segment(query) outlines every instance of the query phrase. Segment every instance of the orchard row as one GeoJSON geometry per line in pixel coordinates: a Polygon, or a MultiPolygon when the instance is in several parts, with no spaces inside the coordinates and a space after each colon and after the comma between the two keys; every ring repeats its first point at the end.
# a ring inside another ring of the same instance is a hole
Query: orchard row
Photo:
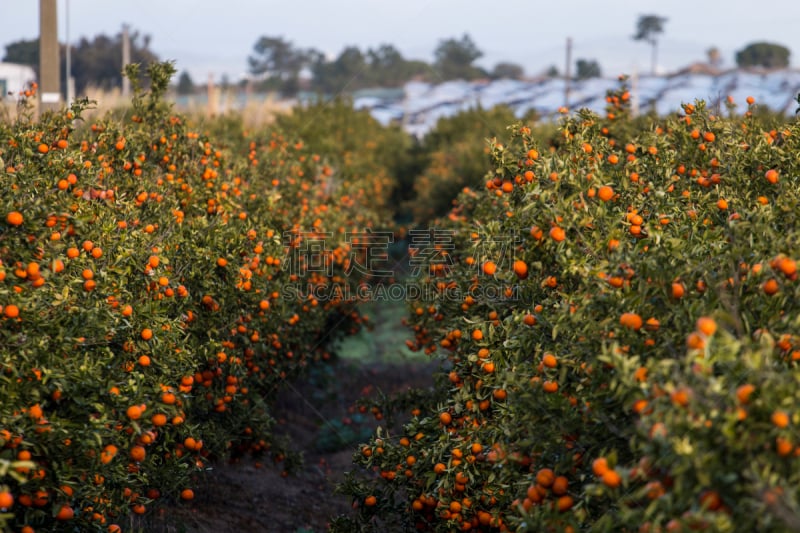
{"type": "Polygon", "coordinates": [[[439,220],[436,229],[451,237],[446,246],[426,255],[427,266],[418,283],[440,297],[410,303],[411,347],[440,355],[444,362],[441,383],[428,403],[398,433],[380,432],[354,455],[363,475],[352,475],[342,488],[355,499],[356,512],[336,520],[333,531],[788,531],[800,525],[800,285],[797,280],[800,203],[800,130],[795,120],[768,129],[756,118],[757,104],[749,98],[744,114],[708,109],[702,102],[688,103],[670,117],[630,118],[627,91],[623,88],[608,95],[608,113],[602,117],[582,111],[563,118],[553,142],[545,143],[528,125],[518,124],[488,146],[492,162],[482,184],[464,189],[449,215],[439,220]]]}

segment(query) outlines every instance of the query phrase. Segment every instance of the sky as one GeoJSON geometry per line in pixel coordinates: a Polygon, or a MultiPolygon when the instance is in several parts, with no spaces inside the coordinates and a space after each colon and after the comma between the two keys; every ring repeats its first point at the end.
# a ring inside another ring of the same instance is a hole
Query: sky
{"type": "MultiPolygon", "coordinates": [[[[247,58],[259,36],[281,36],[301,48],[315,48],[335,58],[345,46],[374,47],[386,42],[395,45],[406,58],[432,61],[434,49],[441,40],[468,34],[484,54],[476,63],[488,69],[501,60],[520,64],[528,75],[537,75],[553,65],[564,71],[566,39],[573,38],[573,59],[597,60],[606,77],[650,71],[650,47],[644,42],[631,40],[639,15],[655,14],[669,18],[659,42],[659,70],[666,73],[706,58],[706,51],[714,45],[722,52],[723,66],[735,66],[735,52],[755,40],[779,43],[793,51],[790,61],[794,68],[800,64],[800,4],[795,0],[776,0],[763,4],[745,0],[561,0],[545,2],[534,0],[259,0],[57,0],[60,42],[67,41],[67,18],[69,23],[69,40],[119,32],[123,24],[152,37],[150,48],[162,59],[175,60],[178,70],[188,70],[196,82],[226,76],[234,82],[247,72],[247,58]]],[[[22,39],[32,39],[38,35],[38,0],[0,0],[0,59],[7,44],[22,39]]]]}

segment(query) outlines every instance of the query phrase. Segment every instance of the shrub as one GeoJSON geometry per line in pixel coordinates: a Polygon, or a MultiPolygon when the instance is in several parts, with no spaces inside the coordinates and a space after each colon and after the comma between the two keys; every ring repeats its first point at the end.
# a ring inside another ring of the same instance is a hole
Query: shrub
{"type": "Polygon", "coordinates": [[[335,520],[333,531],[490,531],[663,530],[784,531],[798,525],[798,357],[798,290],[796,265],[799,141],[796,121],[766,132],[751,113],[727,119],[715,115],[701,102],[684,105],[680,113],[635,129],[630,126],[624,89],[609,95],[609,112],[604,118],[582,110],[560,123],[561,142],[551,152],[532,137],[529,126],[513,125],[507,140],[490,142],[492,166],[481,191],[466,190],[436,229],[451,237],[446,261],[433,252],[418,283],[432,298],[411,303],[412,348],[443,352],[443,378],[437,401],[427,403],[397,435],[381,430],[353,456],[363,474],[352,474],[340,489],[354,498],[355,514],[335,520]]]}
{"type": "Polygon", "coordinates": [[[286,379],[299,375],[308,364],[329,358],[326,343],[361,326],[352,299],[319,301],[305,291],[286,291],[292,282],[301,287],[354,286],[362,281],[358,272],[347,273],[351,242],[344,237],[386,218],[369,187],[379,187],[369,176],[350,171],[346,158],[335,171],[302,143],[272,132],[244,142],[212,139],[195,132],[160,99],[173,69],[165,63],[150,67],[150,91],[140,89],[137,69],[129,70],[135,91],[131,113],[81,124],[87,101],[33,123],[24,116],[13,124],[0,124],[0,498],[0,528],[30,526],[47,530],[104,530],[130,513],[145,513],[160,501],[190,500],[192,479],[210,460],[247,453],[268,454],[286,469],[296,463],[297,455],[281,448],[273,439],[270,401],[286,379]],[[327,269],[313,269],[299,244],[306,236],[328,232],[337,237],[325,254],[327,269]],[[346,186],[330,187],[338,172],[349,175],[346,186]]]}

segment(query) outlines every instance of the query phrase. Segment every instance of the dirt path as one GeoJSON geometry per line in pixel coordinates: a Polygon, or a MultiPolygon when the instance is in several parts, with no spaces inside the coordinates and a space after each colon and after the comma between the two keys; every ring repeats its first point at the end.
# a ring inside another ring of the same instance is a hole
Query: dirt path
{"type": "Polygon", "coordinates": [[[289,384],[282,392],[276,406],[277,434],[287,434],[296,450],[304,453],[304,464],[295,476],[281,477],[279,468],[266,464],[262,466],[249,459],[233,464],[216,464],[208,474],[200,479],[192,505],[171,509],[139,526],[141,531],[179,533],[272,532],[297,533],[325,532],[330,518],[349,511],[349,499],[333,493],[334,487],[352,467],[351,458],[359,443],[366,441],[378,423],[371,414],[361,414],[354,405],[359,398],[376,394],[379,389],[388,394],[414,388],[426,388],[432,385],[433,364],[407,352],[403,343],[408,332],[398,323],[405,306],[394,304],[369,307],[376,328],[348,340],[337,349],[342,356],[333,362],[317,368],[302,382],[289,384]]]}

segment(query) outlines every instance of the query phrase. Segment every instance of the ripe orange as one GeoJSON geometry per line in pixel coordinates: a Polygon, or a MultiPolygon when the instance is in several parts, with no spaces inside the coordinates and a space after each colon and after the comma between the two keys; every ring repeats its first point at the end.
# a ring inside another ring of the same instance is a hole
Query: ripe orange
{"type": "Polygon", "coordinates": [[[780,456],[784,457],[788,456],[792,452],[794,448],[790,440],[784,437],[776,437],[776,451],[780,456]]]}
{"type": "Polygon", "coordinates": [[[776,169],[771,169],[766,171],[765,176],[766,180],[770,183],[772,184],[776,184],[779,180],[779,175],[776,169]]]}
{"type": "Polygon", "coordinates": [[[24,220],[23,216],[20,212],[16,211],[11,211],[13,212],[8,213],[6,219],[7,223],[13,226],[20,226],[24,220]]]}
{"type": "Polygon", "coordinates": [[[707,317],[699,317],[696,323],[696,327],[698,331],[708,337],[713,336],[717,329],[716,321],[713,318],[707,317]]]}
{"type": "Polygon", "coordinates": [[[556,507],[559,512],[564,512],[572,508],[574,501],[572,497],[568,495],[560,496],[556,502],[556,507]]]}
{"type": "Polygon", "coordinates": [[[790,421],[789,415],[785,411],[777,410],[771,416],[771,420],[774,425],[779,428],[785,428],[789,425],[790,421]]]}
{"type": "Polygon", "coordinates": [[[743,404],[747,404],[751,395],[755,390],[755,386],[751,384],[743,384],[737,388],[736,395],[739,402],[743,404]]]}
{"type": "Polygon", "coordinates": [[[550,231],[549,234],[552,239],[557,242],[561,242],[565,240],[566,234],[564,230],[557,226],[553,226],[550,231]]]}
{"type": "Polygon", "coordinates": [[[791,278],[797,271],[797,265],[796,261],[787,257],[783,257],[777,261],[777,267],[787,278],[791,278]]]}
{"type": "Polygon", "coordinates": [[[688,405],[690,398],[689,390],[683,389],[679,389],[672,392],[670,396],[671,402],[677,406],[684,407],[688,405]]]}
{"type": "Polygon", "coordinates": [[[513,264],[513,270],[519,279],[526,279],[528,275],[528,265],[524,261],[520,260],[516,260],[513,264]]]}
{"type": "Polygon", "coordinates": [[[671,297],[675,299],[679,299],[683,297],[685,293],[685,288],[683,284],[678,282],[674,282],[671,286],[671,297]]]}
{"type": "Polygon", "coordinates": [[[614,196],[614,191],[612,187],[608,186],[602,186],[597,190],[597,195],[602,201],[607,202],[611,200],[614,196]]]}
{"type": "Polygon", "coordinates": [[[176,395],[170,392],[164,392],[161,396],[161,400],[163,404],[171,405],[175,404],[177,400],[176,395]]]}
{"type": "Polygon", "coordinates": [[[136,445],[131,448],[130,452],[130,456],[132,460],[136,462],[140,462],[144,460],[146,456],[146,451],[144,447],[139,445],[136,445]]]}
{"type": "Polygon", "coordinates": [[[66,505],[62,505],[56,515],[56,519],[60,521],[64,521],[71,520],[74,516],[74,510],[70,506],[66,505]]]}
{"type": "Polygon", "coordinates": [[[12,494],[8,491],[0,492],[0,509],[7,509],[12,507],[14,503],[14,498],[12,494]]]}
{"type": "Polygon", "coordinates": [[[620,486],[621,482],[621,478],[619,474],[615,470],[609,469],[603,473],[601,477],[604,484],[610,488],[616,488],[620,486]]]}
{"type": "Polygon", "coordinates": [[[40,405],[38,404],[34,404],[28,409],[28,413],[31,418],[36,419],[41,419],[44,415],[43,411],[40,405]]]}
{"type": "Polygon", "coordinates": [[[700,334],[696,332],[691,332],[687,337],[687,348],[699,350],[705,348],[705,341],[704,337],[700,334]]]}
{"type": "Polygon", "coordinates": [[[546,488],[548,488],[552,486],[555,480],[555,474],[552,469],[548,468],[543,468],[538,471],[535,479],[538,484],[546,488]]]}
{"type": "Polygon", "coordinates": [[[566,494],[568,489],[568,479],[564,476],[559,476],[555,478],[552,488],[552,492],[556,495],[560,496],[566,494]]]}
{"type": "Polygon", "coordinates": [[[142,408],[137,405],[132,405],[127,408],[126,415],[132,420],[137,420],[141,418],[142,414],[142,408]]]}
{"type": "Polygon", "coordinates": [[[623,313],[620,318],[619,321],[621,325],[627,328],[637,331],[642,328],[643,322],[642,317],[635,313],[623,313]]]}
{"type": "Polygon", "coordinates": [[[779,286],[778,281],[772,278],[766,281],[765,281],[762,287],[765,294],[771,296],[775,294],[779,291],[779,286]]]}
{"type": "Polygon", "coordinates": [[[592,468],[593,472],[596,476],[601,477],[609,470],[609,466],[605,457],[600,457],[595,459],[592,464],[592,468]]]}
{"type": "Polygon", "coordinates": [[[107,464],[111,462],[118,452],[118,448],[112,444],[108,444],[103,450],[100,454],[100,459],[103,464],[107,464]]]}

